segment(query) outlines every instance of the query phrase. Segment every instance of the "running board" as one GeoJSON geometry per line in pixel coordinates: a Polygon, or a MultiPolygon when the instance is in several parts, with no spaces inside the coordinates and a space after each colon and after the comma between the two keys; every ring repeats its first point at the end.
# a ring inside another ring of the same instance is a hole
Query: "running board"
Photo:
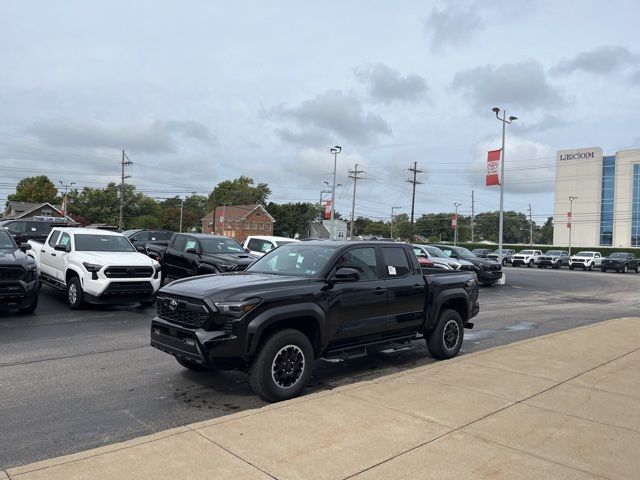
{"type": "Polygon", "coordinates": [[[40,278],[41,282],[59,290],[66,290],[66,286],[61,282],[46,275],[41,273],[40,278]]]}
{"type": "Polygon", "coordinates": [[[375,351],[387,354],[392,353],[411,350],[414,348],[412,341],[421,337],[413,333],[411,336],[399,337],[391,339],[383,339],[368,343],[363,345],[340,347],[329,350],[322,358],[330,361],[349,360],[362,357],[367,356],[369,351],[375,351]]]}

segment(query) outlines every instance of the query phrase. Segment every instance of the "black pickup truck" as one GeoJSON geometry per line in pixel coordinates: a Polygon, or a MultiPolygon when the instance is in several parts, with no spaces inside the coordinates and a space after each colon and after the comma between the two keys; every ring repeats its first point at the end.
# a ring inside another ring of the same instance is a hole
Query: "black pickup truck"
{"type": "Polygon", "coordinates": [[[185,233],[174,233],[171,237],[167,246],[151,243],[146,246],[146,254],[156,260],[162,265],[162,272],[163,278],[170,278],[177,279],[191,276],[244,270],[258,258],[249,254],[234,240],[227,237],[214,235],[185,233]]]}
{"type": "Polygon", "coordinates": [[[178,280],[159,290],[156,315],[151,324],[151,345],[175,357],[180,364],[192,370],[237,369],[248,372],[252,389],[266,401],[279,401],[299,395],[310,380],[314,361],[320,357],[347,359],[366,355],[368,350],[398,350],[412,347],[412,340],[424,338],[431,354],[440,360],[456,356],[462,345],[464,328],[473,328],[471,320],[478,312],[478,281],[475,273],[464,271],[422,270],[411,245],[401,243],[309,241],[286,244],[266,254],[244,271],[178,280]]]}
{"type": "Polygon", "coordinates": [[[32,258],[25,255],[25,251],[32,247],[28,243],[19,247],[11,235],[8,229],[0,227],[0,308],[7,309],[17,309],[21,313],[32,313],[37,309],[40,284],[38,280],[38,275],[36,262],[32,258]]]}

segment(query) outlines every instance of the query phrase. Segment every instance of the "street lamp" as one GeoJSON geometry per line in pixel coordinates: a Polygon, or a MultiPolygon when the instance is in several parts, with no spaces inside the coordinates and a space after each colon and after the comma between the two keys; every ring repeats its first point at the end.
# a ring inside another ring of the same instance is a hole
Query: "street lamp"
{"type": "Polygon", "coordinates": [[[455,221],[456,221],[454,233],[454,246],[456,246],[458,238],[458,207],[463,205],[461,204],[463,203],[454,203],[455,211],[455,221]]]}
{"type": "Polygon", "coordinates": [[[569,220],[568,224],[569,230],[569,241],[568,250],[569,258],[571,255],[572,232],[573,218],[573,201],[579,198],[580,197],[574,196],[569,196],[570,205],[569,220]]]}
{"type": "Polygon", "coordinates": [[[335,213],[335,200],[336,178],[337,156],[341,151],[341,147],[336,145],[330,149],[330,153],[334,155],[334,164],[333,173],[332,192],[331,204],[330,217],[330,239],[335,239],[334,221],[335,213]]]}
{"type": "Polygon", "coordinates": [[[506,117],[506,111],[503,111],[503,115],[501,119],[499,115],[500,109],[501,108],[495,107],[491,110],[495,113],[497,119],[502,122],[502,144],[501,151],[500,174],[500,198],[499,221],[498,257],[498,261],[501,265],[503,258],[503,210],[504,188],[504,176],[505,154],[505,139],[506,125],[511,123],[518,118],[514,116],[506,117]]]}

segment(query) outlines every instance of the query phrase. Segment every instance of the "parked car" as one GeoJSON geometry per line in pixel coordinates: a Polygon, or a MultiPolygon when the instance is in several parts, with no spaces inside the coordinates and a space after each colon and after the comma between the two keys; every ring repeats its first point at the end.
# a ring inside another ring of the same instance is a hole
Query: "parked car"
{"type": "Polygon", "coordinates": [[[1,221],[0,226],[8,229],[18,245],[26,243],[30,240],[44,242],[54,226],[66,226],[66,219],[56,217],[52,217],[47,219],[32,219],[34,218],[1,221]]]}
{"type": "MultiPolygon", "coordinates": [[[[502,265],[505,266],[508,264],[512,264],[512,257],[516,254],[515,250],[511,249],[502,249],[502,265]]],[[[499,260],[499,255],[500,251],[501,250],[497,249],[486,256],[486,259],[491,260],[498,262],[499,260]]]]}
{"type": "Polygon", "coordinates": [[[466,328],[473,328],[471,320],[479,311],[477,280],[472,272],[436,270],[424,274],[410,245],[404,243],[308,241],[284,245],[263,256],[245,271],[178,280],[164,287],[158,296],[157,315],[151,322],[151,345],[175,357],[180,364],[189,369],[204,371],[215,368],[236,369],[248,372],[250,386],[265,401],[280,401],[299,395],[310,380],[314,362],[318,358],[354,358],[364,356],[369,350],[410,349],[414,339],[425,338],[429,352],[437,359],[446,359],[458,355],[466,328]]]}
{"type": "Polygon", "coordinates": [[[598,268],[601,266],[602,258],[601,254],[599,252],[591,251],[582,251],[570,257],[569,267],[571,271],[577,268],[581,268],[584,270],[588,270],[592,271],[594,268],[598,268]]]}
{"type": "Polygon", "coordinates": [[[40,285],[38,279],[36,262],[24,253],[32,247],[28,244],[18,246],[7,228],[0,227],[0,309],[16,309],[21,313],[32,313],[37,309],[40,285]]]}
{"type": "Polygon", "coordinates": [[[279,246],[293,242],[296,242],[300,240],[285,237],[271,236],[248,236],[243,243],[243,248],[249,253],[257,257],[260,257],[279,246]]]}
{"type": "Polygon", "coordinates": [[[157,245],[150,242],[147,246],[147,254],[162,264],[163,278],[177,279],[191,276],[233,271],[243,271],[258,258],[253,255],[249,254],[234,240],[227,237],[207,234],[179,233],[174,233],[167,246],[157,245]]]}
{"type": "Polygon", "coordinates": [[[432,260],[435,264],[439,264],[447,266],[451,269],[457,270],[462,269],[475,271],[472,264],[464,260],[454,259],[445,254],[442,250],[434,246],[421,244],[413,244],[414,251],[419,258],[424,257],[432,260]],[[461,268],[464,264],[466,268],[461,268]]]}
{"type": "Polygon", "coordinates": [[[634,270],[637,274],[640,270],[639,261],[633,254],[624,252],[619,252],[615,253],[612,253],[601,261],[601,271],[605,272],[609,270],[614,270],[621,273],[625,273],[629,270],[634,270]]]}
{"type": "Polygon", "coordinates": [[[533,267],[537,263],[539,258],[542,254],[542,251],[538,250],[526,249],[528,250],[523,250],[516,254],[512,258],[512,266],[517,267],[520,265],[525,265],[529,268],[533,267]]]}
{"type": "Polygon", "coordinates": [[[563,266],[569,266],[569,257],[568,252],[560,250],[549,250],[542,255],[538,257],[538,267],[541,268],[551,267],[555,269],[559,269],[563,266]]]}
{"type": "Polygon", "coordinates": [[[492,253],[492,249],[480,248],[476,248],[471,251],[476,257],[481,258],[487,258],[488,255],[492,253]]]}
{"type": "Polygon", "coordinates": [[[104,223],[95,223],[87,226],[86,228],[110,231],[121,233],[121,229],[117,226],[104,223]]]}
{"type": "Polygon", "coordinates": [[[152,243],[158,245],[167,245],[173,233],[171,231],[155,229],[135,229],[133,230],[128,230],[123,232],[123,235],[128,238],[133,245],[139,252],[146,253],[146,246],[152,243]]]}
{"type": "Polygon", "coordinates": [[[499,281],[502,277],[502,265],[496,262],[477,257],[470,251],[463,247],[447,245],[434,245],[450,257],[456,260],[464,260],[471,263],[481,285],[492,285],[499,281]]]}
{"type": "Polygon", "coordinates": [[[153,304],[161,281],[161,268],[159,263],[136,251],[129,241],[122,234],[110,231],[84,228],[62,228],[56,227],[50,233],[45,243],[40,243],[33,240],[29,241],[29,255],[33,257],[38,265],[39,277],[42,282],[54,288],[66,291],[68,306],[73,309],[82,308],[85,303],[104,304],[120,304],[139,303],[144,306],[153,304]]]}

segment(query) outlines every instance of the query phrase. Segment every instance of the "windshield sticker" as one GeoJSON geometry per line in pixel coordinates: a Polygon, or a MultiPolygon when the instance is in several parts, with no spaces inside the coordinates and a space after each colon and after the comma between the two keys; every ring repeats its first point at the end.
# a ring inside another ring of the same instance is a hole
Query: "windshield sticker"
{"type": "Polygon", "coordinates": [[[388,266],[388,271],[389,275],[397,275],[396,271],[396,267],[394,266],[388,266]]]}

